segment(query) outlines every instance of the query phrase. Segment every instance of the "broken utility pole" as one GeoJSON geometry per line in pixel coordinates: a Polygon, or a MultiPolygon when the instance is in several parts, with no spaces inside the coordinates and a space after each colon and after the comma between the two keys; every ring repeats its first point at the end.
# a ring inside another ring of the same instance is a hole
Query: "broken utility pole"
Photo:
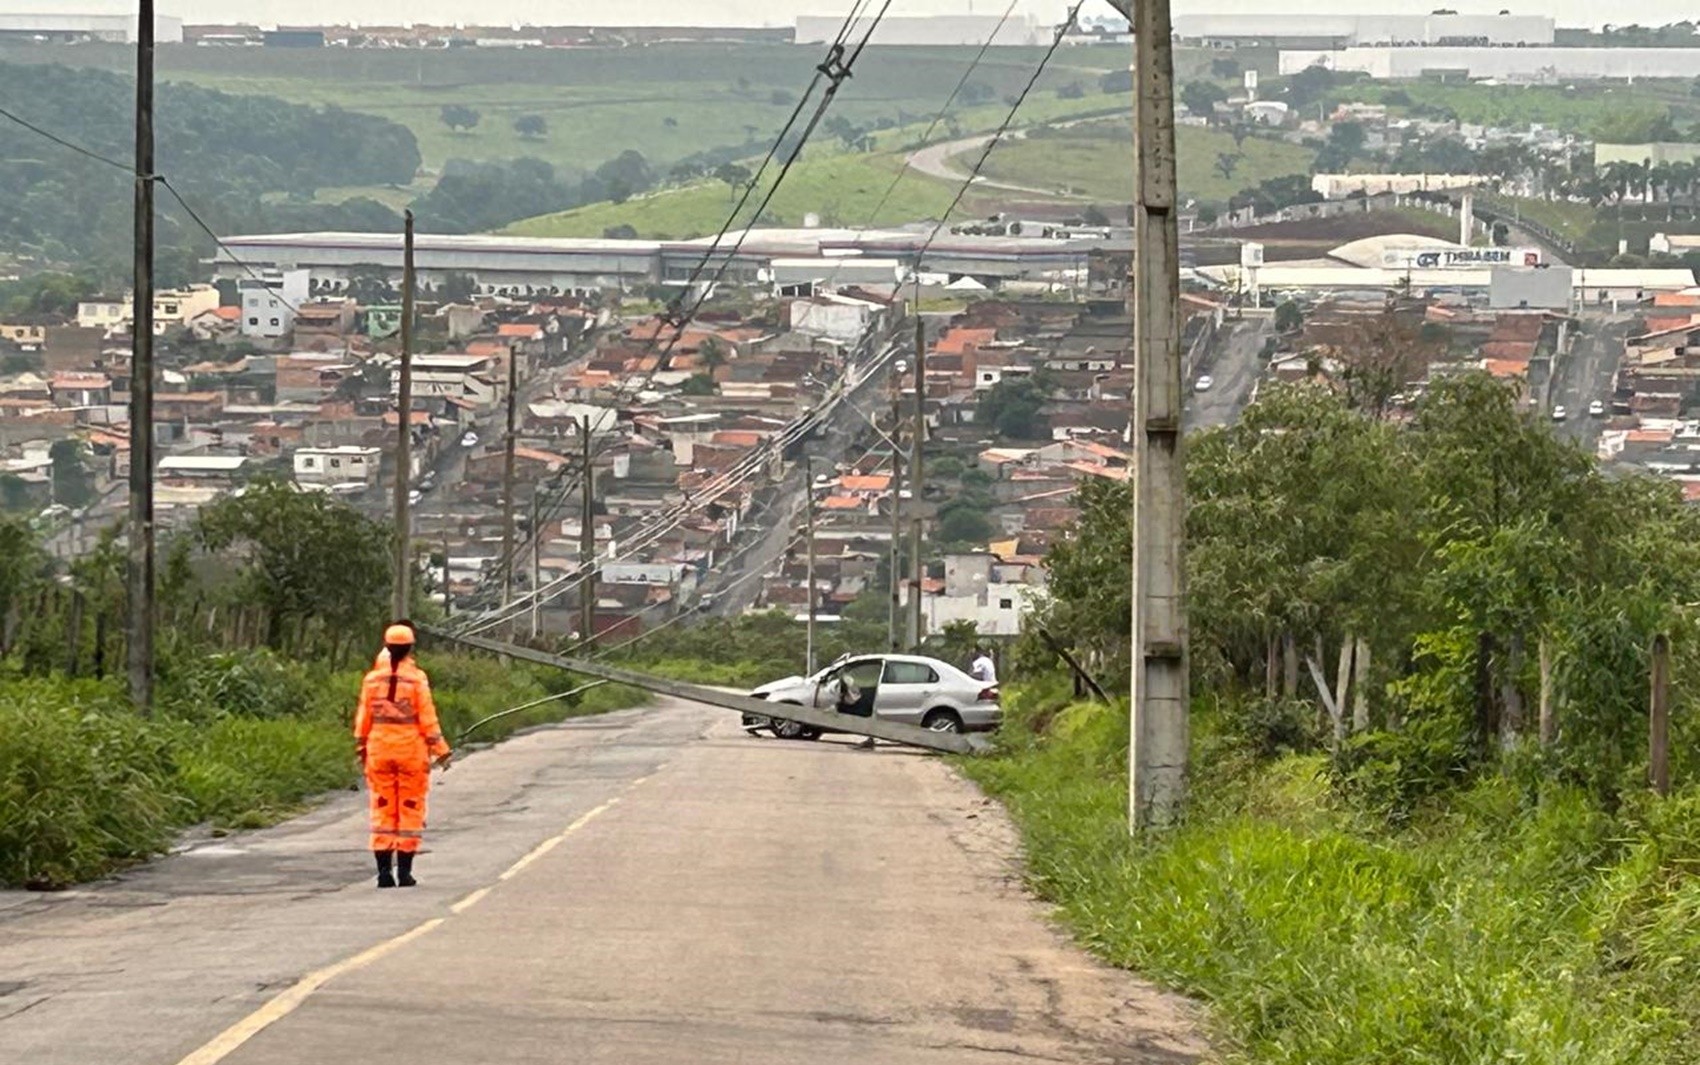
{"type": "Polygon", "coordinates": [[[409,587],[411,572],[410,546],[411,518],[410,514],[411,464],[412,354],[414,305],[414,217],[410,210],[404,213],[404,252],[400,333],[401,347],[397,400],[398,426],[396,442],[396,480],[393,506],[394,540],[391,616],[397,619],[409,616],[409,587]]]}
{"type": "Polygon", "coordinates": [[[134,704],[145,713],[152,711],[154,671],[155,577],[153,389],[154,381],[153,345],[154,143],[154,0],[139,0],[136,72],[134,211],[134,258],[130,422],[130,453],[127,558],[128,623],[127,658],[128,689],[134,704]]]}
{"type": "Polygon", "coordinates": [[[1135,246],[1132,278],[1135,376],[1132,442],[1136,452],[1133,511],[1131,716],[1129,818],[1132,831],[1170,826],[1179,819],[1185,796],[1188,744],[1188,667],[1183,565],[1184,475],[1182,460],[1181,358],[1178,322],[1179,289],[1173,59],[1169,0],[1135,0],[1131,20],[1135,36],[1135,246]]]}
{"type": "Polygon", "coordinates": [[[586,652],[594,650],[596,637],[595,618],[597,576],[595,554],[594,503],[594,480],[591,418],[587,415],[581,419],[582,466],[580,530],[580,650],[586,652]]]}

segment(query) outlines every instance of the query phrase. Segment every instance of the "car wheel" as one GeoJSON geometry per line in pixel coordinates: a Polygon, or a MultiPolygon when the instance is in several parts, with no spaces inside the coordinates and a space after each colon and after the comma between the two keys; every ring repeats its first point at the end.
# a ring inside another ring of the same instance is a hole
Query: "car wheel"
{"type": "Polygon", "coordinates": [[[949,733],[961,733],[963,729],[963,724],[959,715],[954,711],[946,709],[935,709],[927,714],[923,720],[922,727],[930,731],[949,733]]]}

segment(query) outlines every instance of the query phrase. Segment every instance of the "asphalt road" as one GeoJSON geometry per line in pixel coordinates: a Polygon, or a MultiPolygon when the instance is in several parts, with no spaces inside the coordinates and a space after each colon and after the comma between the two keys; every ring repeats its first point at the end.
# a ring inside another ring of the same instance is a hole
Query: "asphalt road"
{"type": "Polygon", "coordinates": [[[1568,354],[1557,359],[1548,408],[1542,414],[1550,414],[1553,406],[1564,405],[1569,417],[1554,427],[1558,434],[1590,448],[1597,442],[1604,420],[1587,416],[1589,402],[1597,399],[1609,404],[1613,388],[1613,378],[1621,360],[1624,341],[1635,319],[1628,315],[1585,318],[1568,354]]]}
{"type": "Polygon", "coordinates": [[[653,707],[541,730],[465,759],[438,780],[418,890],[376,891],[369,877],[360,795],[342,794],[311,814],[273,829],[208,842],[99,886],[55,895],[0,893],[0,1061],[50,1065],[285,1065],[397,1060],[413,1065],[563,1063],[987,1063],[1012,1061],[1154,1063],[1196,1062],[1202,1050],[1184,1005],[1090,959],[1065,941],[1019,885],[1013,834],[1001,813],[938,759],[891,747],[859,752],[846,742],[793,743],[745,736],[725,711],[665,701],[653,707]]]}
{"type": "Polygon", "coordinates": [[[1267,364],[1262,352],[1266,339],[1272,335],[1272,324],[1266,317],[1225,322],[1183,384],[1186,391],[1186,425],[1191,430],[1225,425],[1235,421],[1248,403],[1267,364]],[[1214,379],[1211,388],[1204,392],[1194,391],[1194,384],[1200,375],[1209,375],[1214,379]]]}

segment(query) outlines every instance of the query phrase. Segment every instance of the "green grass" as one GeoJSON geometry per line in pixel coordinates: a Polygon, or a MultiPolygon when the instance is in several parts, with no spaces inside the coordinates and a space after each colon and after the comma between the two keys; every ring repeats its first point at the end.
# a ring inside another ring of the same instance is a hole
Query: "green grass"
{"type": "Polygon", "coordinates": [[[1688,96],[1686,83],[1674,86],[1667,83],[1645,82],[1634,84],[1581,83],[1573,86],[1462,85],[1418,82],[1377,85],[1370,82],[1337,92],[1338,97],[1377,102],[1390,93],[1403,93],[1413,105],[1447,109],[1465,123],[1525,127],[1535,122],[1582,135],[1608,131],[1625,124],[1668,113],[1677,119],[1692,120],[1700,111],[1700,101],[1688,96]]]}
{"type": "MultiPolygon", "coordinates": [[[[626,48],[502,51],[470,49],[424,51],[249,49],[161,47],[158,57],[159,79],[188,81],[234,93],[261,94],[382,115],[409,126],[418,138],[426,169],[435,171],[449,158],[495,159],[534,155],[569,173],[582,173],[630,148],[663,166],[702,150],[771,141],[793,106],[773,101],[776,90],[794,99],[809,82],[823,50],[816,46],[685,44],[626,48]],[[440,122],[440,108],[458,103],[481,111],[481,123],[469,133],[452,132],[440,122]],[[511,127],[520,114],[541,114],[550,125],[547,137],[522,139],[511,127]]],[[[913,126],[932,117],[976,53],[976,48],[870,48],[835,100],[831,112],[862,126],[913,126]]],[[[1125,50],[1112,47],[1069,48],[1048,68],[1028,106],[1034,121],[1074,116],[1125,106],[1128,98],[1100,93],[1097,79],[1128,62],[1125,50]],[[1077,83],[1085,92],[1078,100],[1062,99],[1055,90],[1077,83]]],[[[1023,86],[1041,49],[995,49],[972,77],[992,90],[991,103],[962,109],[958,119],[967,130],[992,128],[1006,106],[998,102],[1023,86]]],[[[0,58],[10,62],[66,62],[128,72],[134,58],[125,47],[90,45],[67,50],[0,46],[0,58]]]]}
{"type": "MultiPolygon", "coordinates": [[[[1129,202],[1132,192],[1132,130],[1126,123],[1097,122],[1044,136],[1036,136],[1003,144],[991,154],[986,173],[1010,183],[1069,192],[1102,202],[1129,202]]],[[[1185,126],[1177,128],[1177,161],[1179,186],[1183,196],[1206,202],[1220,203],[1244,189],[1271,178],[1310,172],[1315,152],[1297,145],[1261,138],[1246,138],[1237,148],[1230,133],[1185,126]],[[1226,179],[1216,167],[1222,155],[1239,156],[1226,179]]]]}
{"type": "Polygon", "coordinates": [[[1031,737],[1036,704],[1016,695],[1002,755],[963,763],[966,772],[1005,802],[1024,834],[1032,883],[1082,943],[1111,962],[1206,1001],[1224,1061],[1287,1065],[1536,1062],[1570,1065],[1674,1065],[1690,1061],[1700,1000],[1693,990],[1700,968],[1700,885],[1691,874],[1700,857],[1700,792],[1692,789],[1664,803],[1636,800],[1613,817],[1558,788],[1537,799],[1498,777],[1459,794],[1418,827],[1398,833],[1375,827],[1330,799],[1319,758],[1294,756],[1259,768],[1213,761],[1195,768],[1195,806],[1185,826],[1149,841],[1130,841],[1125,826],[1126,709],[1075,705],[1050,722],[1045,739],[1031,737]]]}
{"type": "MultiPolygon", "coordinates": [[[[316,795],[353,785],[357,778],[350,724],[359,674],[284,662],[262,652],[168,659],[160,680],[160,712],[152,720],[137,716],[115,682],[29,679],[0,674],[0,885],[61,885],[86,880],[162,851],[179,829],[201,822],[224,828],[253,828],[288,817],[316,795]]],[[[572,677],[516,669],[488,659],[426,653],[444,734],[453,742],[480,718],[573,685],[572,677]]],[[[605,685],[568,701],[548,703],[481,728],[475,741],[495,742],[531,725],[638,704],[642,696],[628,689],[605,685]]]]}
{"type": "MultiPolygon", "coordinates": [[[[707,182],[678,189],[665,190],[617,204],[607,202],[520,221],[504,231],[516,235],[547,237],[600,237],[607,228],[624,224],[633,226],[641,236],[681,239],[715,234],[735,201],[725,183],[707,182]]],[[[899,156],[880,153],[864,155],[827,154],[805,157],[790,172],[766,215],[774,224],[799,225],[810,212],[818,214],[823,225],[861,225],[879,203],[902,164],[899,156]]],[[[904,177],[874,222],[878,225],[936,218],[949,206],[955,186],[911,172],[904,177]]],[[[970,196],[958,210],[958,217],[972,217],[979,200],[970,196]]]]}

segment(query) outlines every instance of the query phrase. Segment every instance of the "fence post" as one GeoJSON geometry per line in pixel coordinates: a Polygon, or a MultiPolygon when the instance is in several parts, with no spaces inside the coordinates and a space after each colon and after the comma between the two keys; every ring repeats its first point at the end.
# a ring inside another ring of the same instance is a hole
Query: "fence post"
{"type": "Polygon", "coordinates": [[[1670,790],[1668,736],[1669,719],[1670,657],[1669,638],[1664,633],[1654,637],[1651,659],[1651,682],[1649,724],[1650,784],[1661,797],[1668,796],[1670,790]]]}

